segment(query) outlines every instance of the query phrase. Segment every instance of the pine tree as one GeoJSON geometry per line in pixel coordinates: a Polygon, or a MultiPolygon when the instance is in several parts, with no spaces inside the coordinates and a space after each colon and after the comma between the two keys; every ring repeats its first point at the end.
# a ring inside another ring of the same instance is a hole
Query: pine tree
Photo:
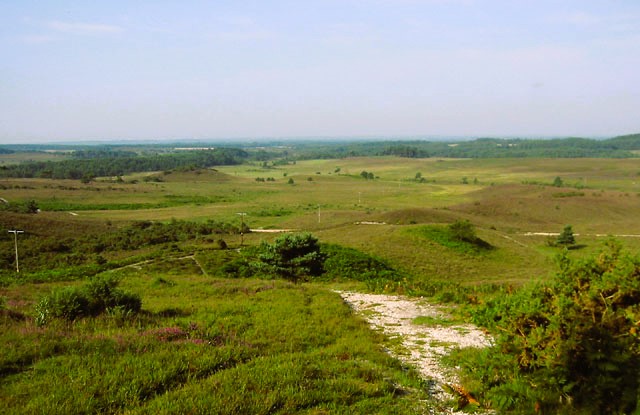
{"type": "Polygon", "coordinates": [[[567,246],[574,245],[575,243],[575,239],[571,225],[566,225],[563,230],[561,234],[558,237],[555,244],[567,246]]]}

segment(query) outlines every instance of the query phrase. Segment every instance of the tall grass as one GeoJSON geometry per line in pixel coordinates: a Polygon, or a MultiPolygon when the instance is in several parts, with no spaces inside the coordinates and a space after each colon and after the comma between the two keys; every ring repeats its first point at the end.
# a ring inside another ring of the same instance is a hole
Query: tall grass
{"type": "Polygon", "coordinates": [[[328,411],[334,413],[413,413],[424,410],[426,395],[417,376],[406,371],[382,351],[380,335],[370,332],[366,325],[354,316],[338,295],[323,289],[277,281],[211,279],[200,275],[171,276],[172,284],[159,284],[157,275],[153,278],[143,270],[128,269],[122,283],[127,290],[140,292],[145,306],[141,314],[122,317],[110,313],[75,321],[53,320],[47,327],[35,327],[30,307],[22,306],[26,321],[3,318],[0,341],[9,350],[0,359],[0,409],[6,414],[46,413],[287,413],[328,411]]]}

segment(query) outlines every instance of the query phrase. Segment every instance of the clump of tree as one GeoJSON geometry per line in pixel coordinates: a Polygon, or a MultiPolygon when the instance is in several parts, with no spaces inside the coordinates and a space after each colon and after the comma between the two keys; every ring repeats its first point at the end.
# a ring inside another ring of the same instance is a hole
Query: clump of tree
{"type": "Polygon", "coordinates": [[[362,171],[360,174],[360,176],[367,180],[372,180],[376,177],[375,176],[373,172],[362,171]]]}
{"type": "Polygon", "coordinates": [[[382,151],[381,155],[390,155],[409,158],[425,158],[429,157],[429,153],[426,151],[418,148],[414,146],[400,145],[391,145],[382,151]]]}
{"type": "Polygon", "coordinates": [[[71,155],[73,158],[80,159],[93,159],[108,158],[129,157],[133,157],[137,156],[137,153],[133,151],[121,150],[114,149],[106,147],[108,148],[80,149],[72,152],[71,155]]]}
{"type": "Polygon", "coordinates": [[[511,294],[505,294],[489,301],[475,312],[475,322],[489,328],[494,334],[494,345],[464,365],[477,382],[476,387],[481,399],[498,409],[521,413],[608,414],[637,413],[640,392],[640,258],[624,253],[616,242],[609,242],[603,251],[594,257],[586,260],[571,259],[566,251],[558,260],[559,272],[552,280],[527,286],[511,294]]]}

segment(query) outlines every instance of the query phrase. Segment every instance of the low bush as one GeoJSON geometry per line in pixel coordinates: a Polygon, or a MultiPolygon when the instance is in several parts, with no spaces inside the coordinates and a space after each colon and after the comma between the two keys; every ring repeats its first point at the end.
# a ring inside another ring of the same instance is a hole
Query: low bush
{"type": "Polygon", "coordinates": [[[93,279],[83,286],[62,288],[54,291],[40,300],[35,307],[36,313],[36,324],[45,325],[53,318],[59,318],[71,321],[88,316],[95,316],[113,308],[119,308],[123,311],[135,313],[141,309],[141,300],[138,295],[125,292],[117,288],[118,282],[115,278],[102,277],[93,279]]]}

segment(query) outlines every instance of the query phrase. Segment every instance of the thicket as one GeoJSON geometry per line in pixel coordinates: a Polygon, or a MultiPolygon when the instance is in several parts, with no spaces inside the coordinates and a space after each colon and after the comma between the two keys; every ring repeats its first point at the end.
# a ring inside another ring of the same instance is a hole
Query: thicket
{"type": "Polygon", "coordinates": [[[4,202],[0,201],[0,211],[5,211],[17,213],[23,213],[32,214],[37,213],[39,209],[38,205],[35,200],[28,200],[26,201],[8,202],[4,202]]]}
{"type": "Polygon", "coordinates": [[[494,346],[470,358],[463,366],[477,382],[475,386],[480,397],[497,409],[519,413],[610,414],[637,413],[640,394],[640,259],[622,252],[618,244],[611,242],[597,256],[585,260],[571,259],[566,252],[558,258],[559,272],[550,282],[532,284],[513,293],[499,296],[480,307],[473,314],[475,323],[488,327],[494,334],[494,346]]]}
{"type": "Polygon", "coordinates": [[[67,287],[55,290],[40,300],[35,306],[36,316],[36,324],[43,326],[55,318],[59,318],[71,321],[84,317],[99,315],[107,311],[116,310],[122,314],[136,313],[140,311],[142,303],[140,295],[129,293],[117,288],[118,283],[117,279],[106,277],[96,277],[83,286],[75,287],[67,287]]]}

